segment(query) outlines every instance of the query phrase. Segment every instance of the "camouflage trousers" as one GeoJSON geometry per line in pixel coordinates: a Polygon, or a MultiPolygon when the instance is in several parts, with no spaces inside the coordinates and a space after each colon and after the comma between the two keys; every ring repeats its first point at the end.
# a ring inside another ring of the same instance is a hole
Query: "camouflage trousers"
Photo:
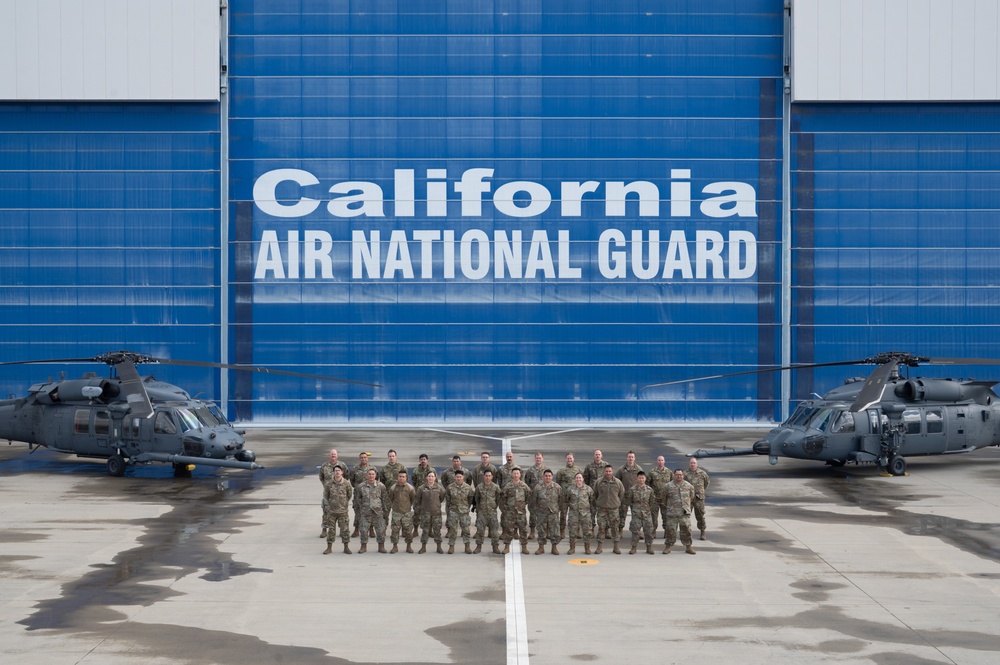
{"type": "Polygon", "coordinates": [[[487,529],[493,545],[498,546],[500,538],[500,524],[495,511],[477,511],[476,528],[476,541],[479,546],[483,544],[487,529]]]}
{"type": "Polygon", "coordinates": [[[652,545],[654,537],[653,519],[651,511],[632,511],[632,515],[630,523],[630,530],[632,534],[632,546],[637,545],[641,537],[647,545],[652,545]]]}
{"type": "Polygon", "coordinates": [[[325,510],[325,516],[324,527],[327,531],[327,543],[332,544],[336,539],[336,531],[339,526],[342,543],[348,544],[350,535],[348,513],[335,514],[325,510]]]}
{"type": "Polygon", "coordinates": [[[442,525],[441,511],[432,511],[430,512],[421,512],[420,516],[421,538],[421,543],[426,544],[431,537],[438,543],[442,543],[442,537],[441,533],[442,525]]]}
{"type": "Polygon", "coordinates": [[[455,544],[460,531],[464,543],[471,543],[471,516],[469,512],[448,511],[448,527],[447,536],[450,544],[455,544]]]}
{"type": "Polygon", "coordinates": [[[654,534],[661,522],[660,518],[662,517],[662,523],[666,525],[667,519],[666,508],[664,504],[661,504],[661,497],[659,496],[654,497],[655,504],[652,508],[651,514],[652,516],[652,522],[654,534]]]}
{"type": "Polygon", "coordinates": [[[623,530],[625,526],[627,514],[628,514],[628,506],[623,503],[619,509],[619,520],[618,529],[623,530]]]}
{"type": "Polygon", "coordinates": [[[568,513],[569,509],[568,506],[562,506],[560,510],[559,524],[561,529],[566,529],[568,522],[568,513]]]}
{"type": "Polygon", "coordinates": [[[575,541],[580,533],[587,542],[593,537],[592,515],[591,511],[587,510],[582,512],[572,510],[569,511],[567,520],[568,524],[568,537],[571,542],[575,541]]]}
{"type": "Polygon", "coordinates": [[[601,540],[606,529],[611,531],[612,538],[615,543],[619,542],[621,534],[621,529],[619,526],[619,508],[598,508],[596,517],[598,530],[598,540],[601,540]]]}
{"type": "Polygon", "coordinates": [[[527,542],[528,535],[527,526],[528,519],[525,513],[512,510],[507,510],[503,516],[503,538],[506,544],[509,544],[512,540],[517,539],[523,544],[527,542]]]}
{"type": "Polygon", "coordinates": [[[692,545],[692,537],[690,529],[690,515],[684,515],[682,516],[669,516],[664,524],[665,534],[664,545],[671,546],[676,542],[678,529],[680,532],[680,541],[686,546],[692,545]]]}
{"type": "Polygon", "coordinates": [[[379,544],[385,543],[386,527],[385,517],[381,512],[377,512],[370,510],[363,510],[359,519],[359,530],[360,540],[362,544],[368,543],[370,527],[374,527],[376,540],[379,544]]]}
{"type": "Polygon", "coordinates": [[[696,525],[699,530],[706,530],[705,515],[705,499],[696,497],[692,501],[692,509],[696,519],[696,525]]]}
{"type": "Polygon", "coordinates": [[[560,543],[560,538],[559,511],[549,513],[539,512],[537,525],[538,533],[538,542],[543,546],[548,540],[554,545],[560,543]]]}
{"type": "Polygon", "coordinates": [[[411,542],[413,538],[414,525],[412,513],[406,513],[392,512],[391,517],[391,542],[397,545],[401,531],[404,538],[407,543],[411,542]]]}

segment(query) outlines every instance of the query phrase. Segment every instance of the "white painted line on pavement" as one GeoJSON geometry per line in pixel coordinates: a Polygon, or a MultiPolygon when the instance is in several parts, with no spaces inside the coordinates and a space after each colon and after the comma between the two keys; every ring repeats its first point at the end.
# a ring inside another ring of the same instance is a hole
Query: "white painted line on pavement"
{"type": "MultiPolygon", "coordinates": [[[[506,633],[507,639],[507,665],[529,665],[528,643],[522,572],[521,567],[521,552],[519,540],[515,539],[511,543],[511,552],[505,556],[506,633]]],[[[502,440],[504,457],[511,449],[511,441],[508,437],[502,440]]]]}

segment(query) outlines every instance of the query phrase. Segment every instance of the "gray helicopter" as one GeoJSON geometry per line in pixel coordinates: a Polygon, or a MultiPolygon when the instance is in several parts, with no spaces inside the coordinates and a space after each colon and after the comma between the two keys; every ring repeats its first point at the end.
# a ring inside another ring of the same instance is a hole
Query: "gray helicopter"
{"type": "MultiPolygon", "coordinates": [[[[855,378],[817,398],[802,400],[790,417],[748,449],[698,450],[688,456],[697,458],[748,455],[767,455],[772,465],[781,457],[820,461],[835,467],[850,463],[872,463],[896,476],[906,475],[906,457],[964,453],[981,448],[1000,445],[1000,397],[992,388],[998,381],[986,381],[907,377],[899,370],[926,364],[949,365],[1000,365],[997,359],[921,357],[899,352],[888,352],[860,360],[778,367],[699,378],[695,381],[749,374],[820,367],[871,364],[878,365],[867,378],[855,378]]],[[[689,380],[649,385],[642,389],[687,382],[689,380]]]]}
{"type": "Polygon", "coordinates": [[[0,438],[27,443],[32,452],[39,446],[87,458],[107,459],[108,474],[122,477],[129,464],[170,463],[178,475],[187,475],[192,464],[253,470],[262,468],[253,452],[245,447],[244,432],[236,430],[213,402],[193,398],[182,388],[139,373],[135,366],[146,363],[223,368],[358,384],[378,387],[373,384],[262,367],[158,358],[128,351],[119,351],[88,358],[4,362],[0,365],[83,363],[105,363],[113,368],[112,376],[104,378],[88,372],[78,379],[64,379],[31,385],[27,396],[0,401],[0,438]]]}

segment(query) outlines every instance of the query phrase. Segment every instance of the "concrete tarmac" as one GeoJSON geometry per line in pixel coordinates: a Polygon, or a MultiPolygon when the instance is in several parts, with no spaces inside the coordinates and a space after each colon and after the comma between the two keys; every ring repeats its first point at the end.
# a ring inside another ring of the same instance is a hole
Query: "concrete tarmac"
{"type": "Polygon", "coordinates": [[[630,535],[625,527],[623,555],[569,556],[548,554],[466,555],[460,539],[455,555],[378,554],[373,540],[365,555],[344,555],[339,543],[324,557],[317,469],[333,446],[349,465],[365,450],[380,468],[390,446],[411,469],[422,451],[443,471],[457,452],[471,469],[484,449],[500,464],[505,439],[525,469],[539,450],[556,470],[570,451],[582,467],[599,447],[617,468],[631,449],[646,470],[661,453],[671,468],[688,464],[683,454],[701,448],[748,447],[762,430],[676,430],[537,431],[467,430],[463,433],[425,430],[250,431],[246,439],[267,469],[254,472],[197,468],[191,478],[174,478],[169,465],[132,467],[124,478],[109,477],[102,463],[16,445],[0,447],[0,662],[21,664],[470,663],[757,663],[996,664],[1000,657],[1000,450],[994,448],[960,456],[909,458],[908,477],[883,477],[871,466],[831,467],[786,459],[774,466],[759,456],[702,460],[712,479],[708,504],[708,535],[691,557],[679,546],[663,557],[661,527],[654,556],[627,554],[630,535]]]}

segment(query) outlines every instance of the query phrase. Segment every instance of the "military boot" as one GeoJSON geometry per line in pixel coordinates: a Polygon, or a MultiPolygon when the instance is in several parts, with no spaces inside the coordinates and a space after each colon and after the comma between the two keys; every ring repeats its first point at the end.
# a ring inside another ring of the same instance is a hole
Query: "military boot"
{"type": "Polygon", "coordinates": [[[666,555],[670,553],[671,549],[671,546],[665,544],[663,549],[662,554],[666,555]]]}
{"type": "Polygon", "coordinates": [[[393,554],[398,553],[398,543],[394,542],[392,547],[390,551],[393,554]]]}
{"type": "Polygon", "coordinates": [[[692,555],[696,554],[696,552],[692,546],[689,545],[685,547],[685,552],[692,555]]]}
{"type": "Polygon", "coordinates": [[[495,554],[501,554],[501,550],[500,549],[499,544],[496,544],[492,546],[492,553],[495,554]]]}
{"type": "Polygon", "coordinates": [[[444,554],[444,551],[442,543],[438,542],[440,543],[437,543],[437,550],[436,550],[438,554],[444,554]]]}
{"type": "Polygon", "coordinates": [[[510,543],[505,541],[505,545],[503,549],[501,554],[505,555],[510,553],[510,543]]]}
{"type": "Polygon", "coordinates": [[[704,541],[706,539],[705,535],[706,531],[705,529],[701,529],[700,532],[700,540],[704,541]]]}
{"type": "Polygon", "coordinates": [[[449,544],[448,554],[454,554],[455,550],[455,546],[454,542],[449,544]]]}
{"type": "Polygon", "coordinates": [[[528,541],[526,540],[522,540],[524,541],[520,541],[521,549],[521,551],[527,554],[528,550],[528,541]]]}
{"type": "Polygon", "coordinates": [[[352,551],[351,551],[348,543],[344,543],[344,554],[352,554],[352,551]]]}
{"type": "Polygon", "coordinates": [[[426,543],[422,543],[420,548],[418,552],[419,554],[423,554],[426,553],[427,546],[426,543]]]}
{"type": "Polygon", "coordinates": [[[557,544],[553,543],[551,547],[551,554],[556,555],[560,554],[559,553],[557,546],[557,544]]]}
{"type": "Polygon", "coordinates": [[[381,553],[387,553],[384,542],[380,542],[378,545],[378,552],[381,553]]]}
{"type": "Polygon", "coordinates": [[[651,543],[646,546],[646,553],[649,555],[653,555],[654,553],[653,547],[651,543]]]}
{"type": "Polygon", "coordinates": [[[407,541],[406,546],[406,553],[412,554],[413,553],[412,542],[413,541],[407,541]]]}
{"type": "Polygon", "coordinates": [[[621,551],[618,543],[616,542],[614,543],[613,552],[615,554],[621,554],[621,551]]]}
{"type": "Polygon", "coordinates": [[[478,542],[477,543],[476,547],[473,553],[477,554],[481,553],[482,549],[482,543],[478,542]]]}
{"type": "Polygon", "coordinates": [[[537,549],[534,554],[536,555],[540,555],[544,553],[544,545],[540,543],[537,549]]]}
{"type": "Polygon", "coordinates": [[[473,552],[472,553],[471,543],[465,543],[465,553],[468,554],[472,554],[473,552]]]}
{"type": "Polygon", "coordinates": [[[362,544],[358,552],[359,554],[363,554],[367,552],[367,543],[363,543],[365,544],[362,544]]]}
{"type": "Polygon", "coordinates": [[[574,555],[576,551],[576,547],[575,540],[571,540],[570,543],[569,548],[567,551],[567,555],[574,555]]]}
{"type": "Polygon", "coordinates": [[[584,551],[586,555],[590,555],[591,553],[591,549],[589,540],[584,543],[584,551]]]}
{"type": "Polygon", "coordinates": [[[321,553],[325,555],[330,554],[332,551],[332,543],[328,543],[326,549],[321,553]]]}
{"type": "Polygon", "coordinates": [[[637,545],[633,543],[630,549],[629,554],[632,555],[636,554],[637,549],[637,545]]]}
{"type": "MultiPolygon", "coordinates": [[[[323,528],[319,537],[322,538],[326,538],[327,536],[327,529],[325,528],[323,528]]],[[[703,531],[702,534],[704,533],[703,531]]]]}
{"type": "Polygon", "coordinates": [[[597,546],[595,552],[595,554],[601,554],[603,551],[603,539],[598,539],[597,542],[597,546]]]}
{"type": "Polygon", "coordinates": [[[350,538],[355,538],[359,537],[359,527],[355,525],[354,529],[351,534],[350,538]]]}

